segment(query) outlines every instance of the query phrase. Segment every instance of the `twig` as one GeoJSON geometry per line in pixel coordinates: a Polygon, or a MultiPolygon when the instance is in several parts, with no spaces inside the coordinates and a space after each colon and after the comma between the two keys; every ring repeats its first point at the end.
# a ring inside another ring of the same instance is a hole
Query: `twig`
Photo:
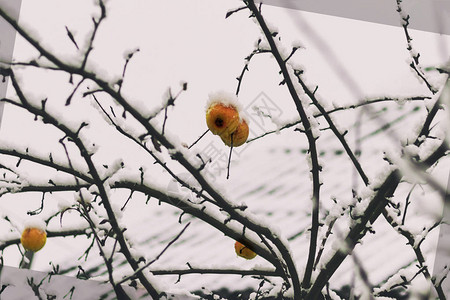
{"type": "Polygon", "coordinates": [[[188,149],[190,149],[202,139],[209,131],[209,129],[207,129],[199,138],[188,147],[188,149]]]}
{"type": "MultiPolygon", "coordinates": [[[[165,115],[165,119],[167,119],[167,110],[168,106],[174,106],[175,104],[175,102],[181,94],[183,92],[187,90],[187,84],[188,83],[184,82],[181,88],[175,96],[173,96],[170,88],[169,87],[168,94],[168,98],[165,104],[163,104],[161,108],[157,109],[151,116],[147,117],[147,121],[154,118],[158,115],[163,111],[165,111],[166,117],[165,115]]],[[[163,127],[165,126],[164,124],[163,127]]]]}
{"type": "Polygon", "coordinates": [[[70,39],[77,49],[78,51],[79,49],[78,44],[76,42],[74,37],[72,33],[66,25],[65,27],[66,31],[69,38],[70,39]]]}
{"type": "Polygon", "coordinates": [[[103,0],[99,0],[98,2],[100,7],[101,13],[101,14],[98,20],[95,20],[93,17],[92,19],[94,26],[94,28],[89,41],[88,43],[88,47],[84,55],[84,58],[82,63],[80,69],[85,69],[86,64],[89,56],[91,52],[93,49],[93,43],[95,39],[96,35],[96,34],[101,23],[106,17],[106,8],[103,2],[103,0]]]}
{"type": "Polygon", "coordinates": [[[410,66],[423,81],[426,85],[429,90],[434,94],[437,92],[437,89],[432,86],[428,81],[425,76],[420,66],[419,61],[420,53],[414,54],[413,53],[414,50],[411,41],[413,40],[409,34],[408,28],[410,16],[408,15],[405,16],[401,5],[403,0],[396,0],[397,4],[397,10],[402,20],[402,25],[407,43],[407,49],[411,56],[412,60],[410,66]]]}
{"type": "Polygon", "coordinates": [[[246,6],[238,8],[237,9],[229,10],[226,14],[225,18],[227,18],[233,14],[239,11],[246,9],[246,6]]]}
{"type": "MultiPolygon", "coordinates": [[[[411,285],[413,280],[419,275],[423,273],[423,268],[419,268],[419,270],[409,279],[405,276],[404,275],[400,275],[400,277],[403,281],[399,283],[396,283],[381,290],[375,293],[376,296],[389,296],[389,292],[393,290],[398,287],[401,287],[406,288],[407,285],[411,285]]],[[[397,274],[393,275],[396,276],[397,274]]]]}
{"type": "Polygon", "coordinates": [[[35,210],[31,211],[27,211],[27,214],[31,216],[39,214],[43,211],[44,205],[45,196],[45,192],[42,193],[41,203],[40,207],[35,210]]]}
{"type": "MultiPolygon", "coordinates": [[[[241,86],[244,75],[249,69],[248,70],[248,66],[252,58],[257,54],[266,53],[270,53],[270,51],[257,48],[258,49],[253,50],[251,54],[245,58],[246,63],[245,64],[242,70],[240,75],[236,78],[238,82],[238,83],[235,94],[238,96],[240,91],[241,86]]],[[[258,46],[261,41],[260,39],[258,42],[258,46]]]]}
{"type": "Polygon", "coordinates": [[[405,206],[401,223],[401,225],[403,225],[405,224],[407,209],[410,203],[410,201],[409,200],[411,195],[413,191],[416,186],[416,184],[415,183],[409,192],[405,200],[405,206]]]}
{"type": "Polygon", "coordinates": [[[116,284],[121,284],[125,282],[134,277],[137,272],[141,272],[147,268],[152,264],[158,260],[167,250],[170,246],[178,240],[185,231],[187,228],[191,223],[190,222],[185,225],[185,226],[178,234],[178,235],[173,238],[157,256],[151,261],[147,263],[143,266],[136,270],[135,269],[135,274],[128,276],[124,278],[116,284]]]}
{"type": "Polygon", "coordinates": [[[328,228],[325,236],[322,241],[320,248],[319,248],[313,268],[315,270],[323,252],[327,241],[332,232],[333,227],[337,219],[331,221],[328,228]]]}
{"type": "Polygon", "coordinates": [[[71,101],[74,95],[78,89],[84,81],[84,77],[83,80],[82,78],[71,93],[66,100],[65,106],[66,105],[67,106],[71,104],[71,101]]]}
{"type": "Polygon", "coordinates": [[[34,294],[39,300],[43,300],[43,299],[40,293],[39,289],[42,284],[42,280],[40,284],[36,284],[34,283],[34,279],[32,276],[31,278],[27,278],[27,284],[29,285],[32,290],[34,294]]]}
{"type": "Polygon", "coordinates": [[[125,62],[122,73],[122,77],[119,81],[118,83],[119,85],[118,93],[121,93],[121,91],[127,68],[128,65],[131,59],[134,55],[136,53],[140,51],[139,49],[136,49],[134,50],[128,54],[125,60],[125,62]]]}

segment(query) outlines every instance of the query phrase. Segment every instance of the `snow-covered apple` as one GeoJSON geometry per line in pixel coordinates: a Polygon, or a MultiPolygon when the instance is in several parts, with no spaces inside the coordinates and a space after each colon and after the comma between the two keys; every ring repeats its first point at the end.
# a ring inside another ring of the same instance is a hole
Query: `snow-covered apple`
{"type": "Polygon", "coordinates": [[[238,147],[242,145],[246,142],[249,135],[249,127],[246,121],[242,120],[234,132],[230,133],[227,132],[220,135],[221,138],[224,143],[229,146],[233,145],[233,147],[238,147]]]}
{"type": "Polygon", "coordinates": [[[221,103],[214,103],[206,110],[206,119],[207,125],[210,131],[215,135],[230,134],[235,131],[239,124],[239,114],[237,110],[234,106],[230,105],[226,105],[221,103]]]}
{"type": "Polygon", "coordinates": [[[21,239],[21,243],[24,248],[31,251],[36,252],[43,248],[46,242],[47,236],[46,232],[43,230],[39,228],[31,227],[29,227],[24,229],[22,233],[21,239]]]}

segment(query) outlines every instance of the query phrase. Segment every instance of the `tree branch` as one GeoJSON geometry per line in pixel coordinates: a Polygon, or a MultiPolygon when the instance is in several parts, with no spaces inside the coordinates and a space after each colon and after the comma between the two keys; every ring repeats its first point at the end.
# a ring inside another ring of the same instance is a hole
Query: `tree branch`
{"type": "MultiPolygon", "coordinates": [[[[309,253],[304,278],[302,284],[303,288],[309,288],[316,253],[319,224],[320,185],[319,174],[321,168],[318,161],[318,153],[316,143],[316,138],[312,131],[312,125],[299,97],[291,78],[284,59],[282,58],[273,38],[273,36],[259,10],[256,6],[253,0],[244,0],[244,1],[256,19],[264,34],[270,46],[271,51],[277,62],[281,71],[284,81],[295,104],[305,129],[305,134],[308,140],[312,169],[311,169],[313,181],[313,190],[312,203],[313,201],[311,233],[309,253]]],[[[300,295],[300,284],[295,265],[289,269],[292,278],[294,289],[294,299],[299,299],[300,295]]]]}

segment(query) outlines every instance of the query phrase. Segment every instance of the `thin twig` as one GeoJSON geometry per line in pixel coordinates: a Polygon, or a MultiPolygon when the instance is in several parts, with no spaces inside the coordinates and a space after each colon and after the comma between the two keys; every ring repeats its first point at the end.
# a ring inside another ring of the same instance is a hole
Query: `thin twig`
{"type": "Polygon", "coordinates": [[[438,90],[431,85],[428,81],[420,66],[419,59],[421,53],[413,53],[414,49],[411,42],[412,40],[408,30],[410,15],[404,15],[402,5],[402,0],[396,0],[397,4],[397,10],[402,20],[402,25],[407,43],[407,49],[411,56],[412,60],[410,66],[423,81],[427,87],[434,95],[438,90]]]}
{"type": "Polygon", "coordinates": [[[141,267],[137,270],[135,270],[135,274],[128,276],[124,278],[116,284],[121,284],[134,277],[137,272],[141,272],[147,268],[152,264],[158,260],[168,249],[171,245],[177,241],[185,231],[187,228],[191,223],[190,222],[185,225],[185,226],[178,234],[178,235],[173,238],[157,256],[151,261],[145,264],[145,265],[141,267]]]}
{"type": "Polygon", "coordinates": [[[199,138],[188,147],[188,149],[190,149],[202,139],[209,131],[209,129],[207,129],[199,138]]]}
{"type": "Polygon", "coordinates": [[[93,46],[94,41],[99,27],[102,22],[106,17],[106,8],[103,2],[103,0],[99,0],[99,4],[101,12],[101,14],[98,20],[95,20],[93,17],[92,20],[94,24],[94,28],[88,43],[88,47],[84,55],[84,58],[82,63],[80,69],[85,69],[86,64],[89,56],[92,50],[94,49],[93,46]]]}
{"type": "Polygon", "coordinates": [[[405,224],[407,209],[410,203],[410,201],[409,200],[411,195],[413,191],[416,186],[416,184],[415,183],[409,192],[405,200],[405,206],[402,218],[401,225],[403,225],[405,224]]]}
{"type": "Polygon", "coordinates": [[[139,49],[136,49],[134,50],[128,54],[125,60],[125,61],[122,73],[122,77],[119,81],[118,83],[119,85],[118,93],[121,93],[121,91],[125,77],[126,72],[127,68],[128,65],[131,59],[134,55],[136,53],[140,51],[139,49]]]}
{"type": "MultiPolygon", "coordinates": [[[[242,70],[240,75],[236,78],[238,82],[238,83],[235,94],[238,96],[240,91],[240,90],[244,75],[248,70],[249,72],[248,65],[249,65],[251,60],[256,54],[269,53],[270,53],[270,51],[257,48],[258,49],[253,50],[251,54],[245,58],[246,62],[242,70]]],[[[258,42],[258,46],[261,41],[260,39],[258,42]]]]}
{"type": "Polygon", "coordinates": [[[78,44],[77,44],[75,39],[72,33],[66,25],[65,27],[66,31],[69,38],[75,46],[78,51],[79,49],[79,48],[78,44]]]}

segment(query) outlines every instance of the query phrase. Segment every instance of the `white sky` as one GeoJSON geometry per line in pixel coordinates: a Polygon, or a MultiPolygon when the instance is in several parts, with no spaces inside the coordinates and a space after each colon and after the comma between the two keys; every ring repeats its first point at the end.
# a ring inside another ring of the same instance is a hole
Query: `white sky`
{"type": "MultiPolygon", "coordinates": [[[[125,2],[109,1],[108,18],[100,29],[91,61],[110,77],[116,78],[122,71],[124,53],[137,47],[141,50],[133,59],[129,66],[124,92],[147,106],[158,105],[168,86],[176,91],[180,81],[188,81],[190,90],[179,100],[169,128],[188,141],[195,139],[204,128],[203,119],[203,107],[209,92],[219,89],[235,91],[237,82],[235,78],[240,74],[246,56],[253,50],[253,44],[259,36],[259,30],[244,11],[225,19],[226,10],[241,6],[240,1],[215,1],[213,6],[210,1],[129,1],[125,2]],[[175,120],[183,120],[177,125],[175,120]],[[190,126],[184,126],[187,121],[190,126]]],[[[423,88],[417,89],[417,82],[405,61],[408,57],[402,28],[357,21],[266,6],[264,10],[267,21],[280,29],[282,39],[288,50],[292,40],[300,40],[308,49],[297,52],[295,59],[308,70],[305,76],[311,85],[319,84],[319,95],[328,101],[347,102],[352,95],[331,70],[327,60],[305,32],[299,32],[295,17],[307,21],[318,36],[328,44],[331,50],[358,83],[367,96],[396,95],[408,96],[427,91],[423,88]]],[[[64,25],[72,29],[79,44],[83,45],[86,34],[91,28],[91,12],[99,13],[91,1],[42,1],[37,2],[24,0],[22,4],[20,20],[40,36],[46,45],[66,56],[75,55],[75,49],[67,37],[64,25]]],[[[280,79],[273,61],[266,54],[255,58],[244,80],[240,99],[244,104],[249,103],[262,91],[275,100],[290,117],[293,106],[290,102],[277,100],[287,96],[285,87],[276,87],[280,79]]],[[[412,31],[413,43],[421,53],[421,60],[424,66],[444,62],[450,55],[440,53],[439,42],[444,40],[449,50],[449,38],[426,32],[412,31]]],[[[31,56],[22,39],[17,39],[15,54],[17,59],[31,56]]],[[[29,90],[36,90],[29,84],[29,90]]],[[[43,84],[36,80],[37,85],[43,84]]]]}

